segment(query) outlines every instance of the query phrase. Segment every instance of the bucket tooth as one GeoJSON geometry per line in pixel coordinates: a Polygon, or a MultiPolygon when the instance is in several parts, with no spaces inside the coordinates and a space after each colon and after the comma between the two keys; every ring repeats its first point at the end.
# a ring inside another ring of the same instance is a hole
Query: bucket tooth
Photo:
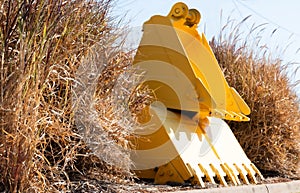
{"type": "Polygon", "coordinates": [[[196,171],[193,169],[189,163],[186,164],[186,165],[189,170],[193,175],[192,179],[191,180],[191,184],[194,185],[199,185],[203,188],[205,188],[206,187],[204,182],[203,181],[202,177],[203,179],[203,177],[205,174],[203,173],[204,175],[199,175],[199,174],[197,175],[196,171]]]}
{"type": "Polygon", "coordinates": [[[191,179],[191,184],[194,185],[198,185],[203,188],[205,188],[206,187],[204,182],[202,178],[201,178],[196,175],[191,179]]]}
{"type": "Polygon", "coordinates": [[[247,177],[247,176],[239,166],[236,165],[238,164],[234,164],[235,167],[239,173],[240,178],[242,179],[243,183],[249,185],[250,183],[247,177]]]}
{"type": "Polygon", "coordinates": [[[227,175],[227,176],[234,185],[239,185],[241,184],[238,178],[233,171],[228,165],[229,164],[223,163],[225,164],[221,164],[222,169],[224,170],[227,175]]]}
{"type": "Polygon", "coordinates": [[[263,176],[256,166],[252,163],[250,163],[251,168],[253,169],[260,178],[260,180],[264,180],[264,177],[263,176]]]}
{"type": "Polygon", "coordinates": [[[217,184],[216,183],[214,179],[214,176],[210,175],[207,171],[202,165],[202,164],[199,163],[198,165],[201,171],[205,174],[205,178],[210,182],[213,184],[217,184]]]}
{"type": "Polygon", "coordinates": [[[257,184],[258,183],[256,177],[255,178],[255,173],[252,169],[251,166],[249,167],[244,164],[242,164],[246,171],[247,171],[248,175],[248,177],[249,177],[251,182],[255,184],[257,184]]]}
{"type": "Polygon", "coordinates": [[[240,182],[239,173],[234,166],[235,165],[229,166],[226,162],[225,165],[228,169],[229,167],[229,169],[233,174],[235,178],[238,185],[241,185],[242,184],[241,180],[240,182]]]}
{"type": "Polygon", "coordinates": [[[222,185],[227,187],[228,185],[224,177],[226,175],[222,174],[225,172],[223,171],[218,169],[212,164],[210,164],[211,169],[214,171],[218,179],[222,185]]]}
{"type": "MultiPolygon", "coordinates": [[[[241,117],[239,121],[250,121],[250,118],[241,113],[236,113],[241,117]]],[[[232,113],[234,113],[233,111],[232,113]]]]}

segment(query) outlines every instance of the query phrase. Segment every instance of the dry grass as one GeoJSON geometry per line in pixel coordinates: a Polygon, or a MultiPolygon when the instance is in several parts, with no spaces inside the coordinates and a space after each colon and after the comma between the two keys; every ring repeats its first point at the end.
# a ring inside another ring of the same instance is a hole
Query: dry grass
{"type": "Polygon", "coordinates": [[[282,64],[280,58],[274,58],[266,46],[261,44],[260,34],[264,31],[264,26],[254,26],[251,29],[247,39],[242,39],[239,29],[242,23],[235,25],[230,20],[224,28],[218,40],[212,39],[211,45],[217,59],[225,74],[227,80],[231,86],[235,87],[245,100],[250,107],[252,111],[250,115],[251,121],[244,123],[237,123],[231,122],[230,125],[243,148],[248,156],[266,175],[272,172],[278,175],[291,178],[300,177],[300,170],[299,164],[300,158],[300,119],[299,100],[295,94],[287,76],[288,65],[282,64]],[[254,41],[249,39],[255,37],[254,41]]]}
{"type": "MultiPolygon", "coordinates": [[[[111,42],[116,38],[114,22],[109,19],[108,12],[111,1],[107,0],[96,1],[90,0],[58,1],[25,1],[3,0],[0,3],[0,45],[1,49],[0,100],[0,187],[4,187],[7,192],[53,192],[62,191],[67,192],[74,188],[74,181],[94,179],[121,183],[132,176],[129,170],[130,162],[126,151],[121,146],[126,147],[126,138],[132,126],[131,119],[121,116],[122,110],[105,94],[115,89],[106,89],[107,85],[101,80],[98,84],[99,92],[86,96],[73,90],[77,83],[87,83],[80,86],[88,86],[89,82],[80,82],[80,78],[75,81],[79,66],[84,68],[95,66],[102,73],[120,73],[124,71],[130,60],[130,55],[123,54],[112,48],[111,42]],[[89,129],[98,130],[98,149],[101,156],[92,154],[93,147],[87,146],[84,140],[85,136],[80,135],[79,126],[89,129]],[[80,100],[74,101],[74,96],[82,96],[80,100]],[[75,119],[84,115],[86,119],[75,119]]],[[[134,80],[129,82],[122,78],[119,85],[135,85],[134,80]]],[[[135,100],[133,94],[129,100],[135,100]]],[[[87,77],[94,76],[91,72],[87,77]]]]}

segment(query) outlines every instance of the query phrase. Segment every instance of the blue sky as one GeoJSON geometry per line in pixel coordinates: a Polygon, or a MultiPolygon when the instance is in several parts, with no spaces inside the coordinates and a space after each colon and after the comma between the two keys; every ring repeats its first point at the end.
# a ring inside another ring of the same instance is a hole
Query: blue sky
{"type": "MultiPolygon", "coordinates": [[[[300,62],[300,51],[296,52],[300,47],[300,0],[234,0],[181,0],[191,8],[195,8],[199,10],[202,16],[201,23],[199,26],[199,31],[204,31],[209,40],[214,36],[218,36],[221,28],[226,22],[227,18],[235,19],[237,22],[241,21],[246,17],[251,15],[250,19],[243,23],[240,30],[247,34],[253,24],[258,25],[266,23],[261,29],[266,28],[261,34],[263,36],[262,43],[266,44],[272,50],[272,54],[274,57],[279,56],[285,63],[290,62],[300,62]],[[274,29],[277,29],[275,33],[271,36],[274,29]],[[289,45],[286,51],[282,51],[289,45]],[[222,13],[222,20],[221,17],[221,11],[222,13]]],[[[178,1],[174,0],[117,0],[116,5],[113,11],[113,14],[119,16],[127,16],[123,18],[125,23],[132,27],[140,26],[153,15],[167,15],[171,7],[178,1]]],[[[294,81],[300,80],[300,70],[295,76],[290,78],[294,81]]],[[[298,94],[300,97],[300,86],[296,89],[298,94]]],[[[296,64],[295,67],[300,66],[300,64],[296,64]]],[[[295,71],[292,68],[290,72],[295,71]]]]}

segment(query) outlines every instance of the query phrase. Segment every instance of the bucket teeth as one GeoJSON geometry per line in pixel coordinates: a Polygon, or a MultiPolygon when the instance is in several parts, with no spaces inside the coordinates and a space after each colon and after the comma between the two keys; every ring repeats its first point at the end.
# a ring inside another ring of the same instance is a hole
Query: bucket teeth
{"type": "Polygon", "coordinates": [[[202,165],[202,164],[199,163],[198,165],[200,169],[205,175],[206,179],[213,184],[217,184],[216,183],[214,179],[214,176],[210,175],[207,171],[202,165]]]}
{"type": "Polygon", "coordinates": [[[204,174],[204,178],[206,182],[209,182],[213,184],[217,184],[216,181],[224,186],[228,186],[230,184],[237,186],[240,185],[245,184],[247,185],[251,183],[255,184],[259,183],[257,177],[261,178],[259,179],[264,179],[254,164],[252,163],[248,166],[245,165],[247,164],[242,164],[242,167],[239,167],[236,163],[231,166],[230,166],[226,163],[221,163],[219,168],[217,165],[211,164],[209,164],[209,168],[204,168],[203,164],[199,163],[198,166],[199,167],[201,172],[204,174]],[[213,174],[210,174],[212,173],[207,171],[212,170],[213,174]]]}
{"type": "MultiPolygon", "coordinates": [[[[209,126],[205,127],[205,132],[197,133],[198,124],[188,117],[182,119],[183,125],[174,124],[175,120],[179,117],[176,113],[168,111],[166,117],[165,121],[159,132],[165,135],[160,135],[162,141],[164,136],[169,138],[164,140],[169,142],[157,148],[153,148],[147,149],[137,150],[131,155],[136,167],[146,168],[137,173],[138,177],[143,178],[153,179],[156,184],[165,184],[169,182],[182,183],[188,183],[205,187],[205,181],[214,184],[222,184],[223,186],[247,184],[257,184],[259,179],[264,179],[259,171],[255,166],[248,158],[244,152],[227,124],[223,120],[215,118],[209,118],[209,126]],[[178,126],[178,130],[172,129],[174,125],[178,126]],[[163,163],[161,164],[153,165],[153,163],[163,163]],[[173,159],[168,158],[173,155],[173,159]]],[[[147,147],[148,141],[143,140],[139,142],[140,147],[147,147]]],[[[159,109],[156,109],[159,116],[159,109]]]]}
{"type": "Polygon", "coordinates": [[[251,182],[255,184],[257,184],[258,183],[254,173],[256,173],[252,171],[254,170],[250,167],[252,166],[249,167],[244,164],[243,165],[243,166],[247,172],[251,182]]]}
{"type": "Polygon", "coordinates": [[[219,180],[222,185],[227,186],[228,186],[228,185],[224,177],[226,175],[222,174],[225,172],[222,170],[216,168],[218,167],[216,167],[212,164],[210,164],[211,169],[215,172],[216,175],[218,180],[219,180]]]}
{"type": "Polygon", "coordinates": [[[189,163],[186,164],[186,165],[188,169],[191,173],[193,176],[191,182],[192,185],[199,185],[204,188],[205,188],[205,184],[202,178],[204,178],[205,174],[203,171],[203,175],[200,176],[199,174],[197,175],[196,171],[193,169],[189,163]]]}
{"type": "Polygon", "coordinates": [[[246,116],[241,113],[237,113],[232,111],[228,111],[221,109],[213,109],[211,112],[211,116],[213,116],[219,118],[228,120],[241,121],[249,121],[250,119],[246,116]]]}
{"type": "Polygon", "coordinates": [[[229,164],[223,163],[225,164],[221,164],[222,169],[224,170],[228,177],[234,185],[239,185],[241,184],[238,178],[234,172],[228,165],[229,164]]]}
{"type": "Polygon", "coordinates": [[[247,179],[247,174],[244,173],[242,169],[238,166],[236,165],[238,164],[234,164],[234,165],[236,169],[239,173],[240,178],[242,179],[243,183],[248,185],[249,183],[250,185],[248,178],[247,179]]]}

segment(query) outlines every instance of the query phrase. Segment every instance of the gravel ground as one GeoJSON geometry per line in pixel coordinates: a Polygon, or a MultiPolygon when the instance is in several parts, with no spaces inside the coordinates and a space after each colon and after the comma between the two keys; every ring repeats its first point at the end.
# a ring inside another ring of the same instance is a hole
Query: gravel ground
{"type": "MultiPolygon", "coordinates": [[[[201,187],[199,186],[181,185],[154,185],[153,183],[145,182],[141,182],[131,183],[124,185],[108,183],[104,181],[90,180],[88,181],[79,181],[75,183],[72,192],[77,193],[93,193],[97,192],[118,193],[125,193],[129,192],[142,193],[147,193],[168,192],[181,191],[186,190],[190,190],[201,189],[201,187]]],[[[283,182],[288,182],[293,180],[285,178],[277,177],[270,177],[259,183],[260,184],[269,184],[283,182]]],[[[222,185],[218,185],[214,184],[206,183],[207,189],[209,188],[213,188],[222,187],[222,185]]]]}
{"type": "MultiPolygon", "coordinates": [[[[72,193],[98,193],[102,192],[109,193],[147,193],[156,193],[165,192],[184,191],[189,190],[204,189],[199,186],[181,185],[169,184],[171,185],[154,185],[153,183],[141,181],[137,182],[130,182],[127,184],[119,184],[96,180],[79,180],[81,181],[76,181],[72,183],[72,193]]],[[[289,182],[294,180],[278,177],[270,177],[259,183],[260,184],[270,184],[284,182],[289,182]]],[[[214,184],[206,183],[206,189],[222,187],[222,185],[218,185],[214,184]]],[[[5,189],[3,188],[3,184],[0,184],[0,193],[6,193],[5,189]]]]}

